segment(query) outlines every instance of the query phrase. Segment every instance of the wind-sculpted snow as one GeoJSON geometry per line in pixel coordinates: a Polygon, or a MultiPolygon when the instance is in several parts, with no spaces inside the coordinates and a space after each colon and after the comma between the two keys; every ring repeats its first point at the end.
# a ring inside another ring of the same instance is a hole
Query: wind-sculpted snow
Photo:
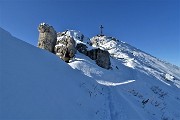
{"type": "Polygon", "coordinates": [[[81,120],[107,120],[108,105],[107,107],[106,103],[106,89],[101,85],[97,84],[97,82],[76,70],[74,70],[67,64],[60,59],[55,55],[48,52],[35,47],[24,42],[18,39],[13,37],[7,32],[0,28],[0,120],[11,120],[9,119],[18,120],[20,119],[25,120],[29,119],[33,120],[38,119],[45,120],[72,120],[76,119],[81,120]]]}
{"type": "MultiPolygon", "coordinates": [[[[67,64],[60,59],[55,55],[28,44],[12,36],[7,32],[0,28],[0,99],[0,120],[21,119],[25,120],[29,119],[68,120],[137,120],[180,120],[180,114],[179,110],[180,102],[180,89],[178,88],[180,75],[179,68],[168,63],[162,61],[131,46],[112,37],[97,37],[102,40],[101,43],[93,47],[100,47],[109,51],[111,55],[111,70],[104,69],[96,65],[96,63],[88,57],[82,54],[77,52],[74,59],[67,64]]],[[[88,46],[87,41],[81,41],[80,33],[72,30],[69,34],[75,37],[76,42],[80,42],[87,45],[90,50],[92,46],[88,46]]]]}
{"type": "Polygon", "coordinates": [[[146,73],[142,72],[135,68],[133,69],[127,66],[121,61],[117,59],[113,58],[111,59],[112,65],[112,70],[106,70],[96,65],[95,62],[90,59],[86,56],[78,53],[75,59],[70,62],[69,64],[73,69],[77,69],[85,75],[95,80],[98,84],[102,84],[106,88],[108,89],[106,94],[108,95],[107,99],[109,105],[110,119],[113,120],[119,120],[121,119],[126,120],[143,119],[141,120],[147,119],[151,120],[168,119],[179,119],[180,117],[179,115],[180,113],[178,109],[180,104],[180,90],[175,86],[169,86],[165,84],[155,77],[146,73]]]}
{"type": "Polygon", "coordinates": [[[96,80],[98,83],[108,87],[109,103],[110,113],[111,119],[119,120],[120,119],[147,119],[151,120],[168,119],[180,119],[178,108],[180,105],[180,91],[179,87],[180,75],[180,71],[179,67],[170,64],[160,60],[154,57],[123,42],[111,37],[101,36],[97,36],[93,38],[92,37],[91,42],[95,39],[97,39],[97,44],[93,42],[93,47],[98,47],[102,49],[108,50],[111,55],[112,70],[107,70],[103,69],[95,65],[94,61],[90,60],[85,56],[79,53],[76,56],[74,60],[69,63],[73,69],[77,69],[81,71],[86,75],[96,80]],[[129,80],[134,80],[131,83],[122,85],[125,81],[127,82],[129,80]],[[128,116],[136,116],[136,118],[131,118],[128,116]],[[132,110],[135,115],[131,115],[132,111],[132,110]],[[109,97],[113,95],[115,98],[109,97]],[[126,105],[128,109],[125,108],[126,105]]]}

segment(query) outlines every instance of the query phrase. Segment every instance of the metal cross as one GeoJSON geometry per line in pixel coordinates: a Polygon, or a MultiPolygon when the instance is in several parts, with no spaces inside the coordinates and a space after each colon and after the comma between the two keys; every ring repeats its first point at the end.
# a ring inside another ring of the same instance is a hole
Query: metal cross
{"type": "Polygon", "coordinates": [[[102,30],[104,28],[101,24],[100,29],[100,35],[103,35],[102,30]]]}

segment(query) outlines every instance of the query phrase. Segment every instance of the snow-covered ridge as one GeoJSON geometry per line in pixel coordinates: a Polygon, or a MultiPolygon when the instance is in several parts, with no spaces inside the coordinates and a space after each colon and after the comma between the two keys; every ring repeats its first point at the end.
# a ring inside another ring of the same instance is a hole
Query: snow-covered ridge
{"type": "MultiPolygon", "coordinates": [[[[174,101],[174,103],[179,104],[179,97],[174,96],[179,96],[180,80],[180,68],[158,59],[132,46],[113,37],[103,36],[98,35],[90,39],[91,42],[85,42],[81,39],[80,42],[85,44],[89,47],[96,48],[100,48],[108,51],[111,55],[112,70],[105,70],[99,67],[91,60],[85,56],[77,52],[75,59],[68,64],[74,69],[77,69],[83,72],[87,76],[96,80],[100,84],[111,87],[109,90],[115,92],[120,96],[113,98],[113,109],[110,108],[111,113],[111,117],[115,119],[133,119],[128,117],[124,114],[130,115],[130,110],[126,110],[129,111],[125,113],[126,109],[121,103],[121,107],[115,106],[119,102],[128,101],[128,106],[131,108],[139,111],[132,111],[141,118],[138,119],[153,119],[151,120],[158,119],[174,119],[179,118],[177,109],[176,104],[172,105],[172,102],[167,101],[174,101]],[[121,111],[118,109],[122,107],[125,111],[121,111]],[[116,110],[117,116],[113,114],[116,110]],[[122,86],[115,89],[113,87],[118,87],[116,86],[122,86]],[[92,47],[91,45],[86,43],[92,43],[92,47]],[[121,93],[125,90],[126,92],[121,93]],[[173,112],[168,112],[172,110],[173,112]],[[123,117],[120,115],[125,115],[123,117]],[[122,101],[119,99],[123,99],[122,101]]],[[[69,34],[73,37],[77,39],[73,34],[69,34]]],[[[130,116],[135,116],[134,114],[130,116]]]]}
{"type": "Polygon", "coordinates": [[[76,42],[77,43],[85,43],[89,41],[89,38],[83,35],[80,31],[74,30],[67,30],[63,32],[59,32],[57,38],[57,40],[62,39],[62,37],[69,36],[73,37],[73,38],[76,42]]]}
{"type": "Polygon", "coordinates": [[[108,50],[112,57],[119,60],[119,61],[123,62],[123,64],[134,69],[136,69],[147,74],[150,74],[168,84],[170,84],[166,81],[169,80],[169,76],[167,79],[167,75],[171,76],[171,80],[176,86],[180,88],[180,68],[171,64],[160,60],[130,45],[126,43],[116,39],[116,38],[104,36],[96,36],[92,38],[91,37],[91,42],[93,42],[93,46],[95,47],[99,47],[102,49],[108,50]]]}

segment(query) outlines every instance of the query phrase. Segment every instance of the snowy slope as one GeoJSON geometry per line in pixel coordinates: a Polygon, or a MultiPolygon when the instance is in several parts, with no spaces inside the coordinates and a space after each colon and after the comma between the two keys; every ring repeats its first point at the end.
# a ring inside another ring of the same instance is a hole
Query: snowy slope
{"type": "Polygon", "coordinates": [[[129,45],[126,43],[118,40],[112,37],[102,36],[96,36],[92,38],[91,41],[95,39],[97,40],[98,44],[93,47],[99,47],[102,49],[108,50],[112,57],[113,58],[120,61],[121,62],[126,66],[144,73],[148,75],[151,75],[155,77],[168,85],[173,84],[179,88],[180,88],[180,68],[176,66],[160,60],[138,49],[129,45]]]}
{"type": "Polygon", "coordinates": [[[103,49],[108,50],[111,55],[112,70],[106,70],[97,66],[94,61],[83,55],[79,53],[76,56],[75,60],[70,63],[70,66],[75,69],[82,71],[85,75],[90,77],[97,81],[98,83],[108,87],[109,95],[111,119],[117,119],[115,120],[124,119],[137,119],[133,116],[137,116],[143,119],[157,120],[162,119],[180,119],[180,114],[179,110],[180,106],[180,68],[158,59],[138,49],[127,44],[112,37],[102,36],[96,36],[90,39],[92,41],[96,39],[98,43],[92,47],[97,47],[103,49]]]}
{"type": "MultiPolygon", "coordinates": [[[[75,58],[70,61],[69,65],[64,62],[56,56],[46,51],[37,48],[21,41],[13,37],[7,32],[0,28],[0,85],[0,119],[4,120],[11,119],[46,119],[50,120],[54,119],[71,120],[69,119],[78,120],[141,120],[162,120],[169,119],[180,120],[180,114],[179,110],[180,106],[180,91],[179,87],[180,75],[180,68],[177,67],[162,61],[114,38],[110,37],[96,37],[100,43],[96,46],[109,51],[111,55],[112,70],[107,70],[97,66],[95,62],[88,57],[80,53],[77,53],[75,58]]],[[[91,49],[93,48],[86,43],[90,40],[86,37],[82,40],[81,38],[82,34],[78,31],[71,30],[66,32],[75,39],[77,43],[80,42],[86,44],[91,49]]]]}
{"type": "Polygon", "coordinates": [[[110,114],[112,120],[131,120],[138,119],[136,120],[143,119],[156,120],[168,118],[169,119],[173,119],[177,120],[180,119],[180,114],[179,110],[180,106],[180,89],[175,86],[170,86],[162,82],[156,78],[149,74],[149,75],[132,68],[128,67],[118,60],[114,59],[111,59],[113,66],[118,66],[118,69],[115,67],[111,70],[106,70],[96,65],[94,61],[83,55],[79,53],[76,56],[75,60],[69,63],[72,68],[77,69],[81,71],[86,75],[95,80],[100,84],[104,85],[108,88],[108,92],[107,92],[109,104],[110,114]],[[148,101],[146,104],[142,102],[148,101]]]}
{"type": "Polygon", "coordinates": [[[103,119],[108,111],[108,110],[104,104],[106,100],[106,96],[102,95],[104,86],[97,84],[97,82],[90,78],[85,76],[78,71],[71,68],[71,67],[56,56],[48,52],[35,47],[13,37],[7,32],[2,29],[0,29],[0,82],[0,120],[18,119],[37,119],[46,119],[50,120],[54,119],[63,120],[77,119],[88,120],[95,119],[93,120],[103,119]],[[91,90],[97,97],[91,97],[91,90]],[[96,86],[96,89],[93,87],[96,86]]]}

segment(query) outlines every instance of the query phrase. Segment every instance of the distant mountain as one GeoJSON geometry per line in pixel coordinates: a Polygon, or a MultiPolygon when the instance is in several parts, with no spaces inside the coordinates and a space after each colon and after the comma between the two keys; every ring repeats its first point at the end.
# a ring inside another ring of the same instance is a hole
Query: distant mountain
{"type": "Polygon", "coordinates": [[[1,83],[0,92],[1,95],[0,100],[0,119],[4,120],[11,119],[58,119],[67,120],[71,119],[84,120],[145,120],[180,120],[180,114],[179,108],[180,104],[180,68],[169,63],[160,60],[134,47],[112,37],[104,36],[96,36],[90,39],[78,31],[72,30],[65,31],[69,36],[73,37],[76,43],[81,43],[87,46],[89,50],[96,48],[106,50],[110,53],[111,69],[105,69],[98,66],[95,61],[91,59],[87,56],[81,53],[77,52],[72,60],[67,64],[55,55],[51,53],[28,44],[12,36],[0,27],[0,85],[1,83]],[[83,35],[83,39],[79,37],[83,35]]]}

